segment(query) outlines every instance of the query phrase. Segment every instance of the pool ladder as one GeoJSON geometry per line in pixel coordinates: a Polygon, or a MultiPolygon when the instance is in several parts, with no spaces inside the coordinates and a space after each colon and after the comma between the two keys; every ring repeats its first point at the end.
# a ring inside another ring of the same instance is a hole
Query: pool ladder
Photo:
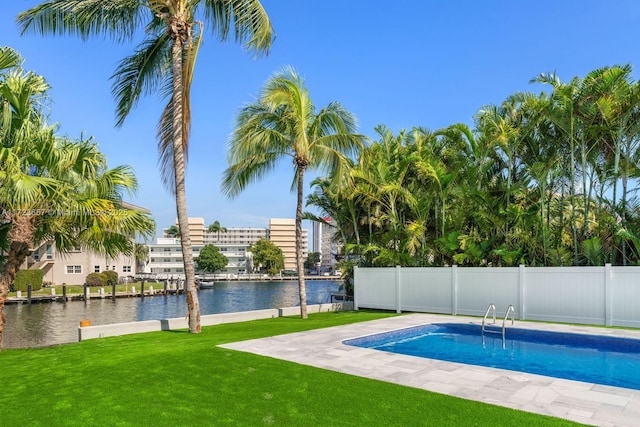
{"type": "MultiPolygon", "coordinates": [[[[484,343],[484,336],[485,332],[490,333],[499,333],[498,331],[487,329],[485,327],[487,319],[492,312],[493,324],[497,323],[496,322],[496,308],[493,303],[489,304],[482,321],[482,329],[483,345],[484,343]]],[[[501,331],[503,344],[503,348],[505,348],[505,339],[506,323],[510,313],[511,317],[512,326],[514,323],[514,314],[515,310],[513,305],[509,305],[504,316],[501,331]]]]}

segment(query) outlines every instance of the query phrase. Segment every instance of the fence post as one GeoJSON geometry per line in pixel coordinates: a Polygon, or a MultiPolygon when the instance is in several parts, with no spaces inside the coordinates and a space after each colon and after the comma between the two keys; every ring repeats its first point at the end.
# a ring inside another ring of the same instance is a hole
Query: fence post
{"type": "Polygon", "coordinates": [[[457,311],[458,305],[457,306],[458,298],[458,287],[457,272],[458,266],[454,264],[451,267],[451,288],[452,300],[451,315],[457,315],[457,311]]]}
{"type": "Polygon", "coordinates": [[[520,308],[519,319],[522,320],[526,320],[525,311],[525,289],[526,281],[525,277],[526,273],[524,265],[520,264],[519,267],[518,285],[519,287],[519,304],[520,308]]]}
{"type": "Polygon", "coordinates": [[[30,305],[32,301],[32,286],[33,285],[29,284],[27,286],[27,294],[28,304],[30,305]]]}
{"type": "Polygon", "coordinates": [[[89,294],[88,296],[89,291],[87,283],[85,282],[83,285],[83,290],[84,300],[86,303],[89,299],[89,294]]]}
{"type": "Polygon", "coordinates": [[[116,285],[114,282],[112,285],[112,297],[115,301],[116,297],[116,285]]]}
{"type": "Polygon", "coordinates": [[[612,292],[612,271],[610,263],[606,263],[604,267],[604,301],[605,305],[604,309],[605,315],[605,326],[613,326],[613,315],[612,292]]]}
{"type": "Polygon", "coordinates": [[[63,302],[67,302],[67,287],[66,283],[63,283],[62,286],[63,302]]]}
{"type": "Polygon", "coordinates": [[[358,266],[354,266],[353,282],[354,294],[353,298],[354,308],[355,311],[358,311],[358,296],[357,285],[358,281],[357,278],[359,274],[359,268],[358,266]]]}
{"type": "Polygon", "coordinates": [[[400,313],[402,312],[401,301],[401,266],[397,265],[396,268],[396,313],[400,313]]]}

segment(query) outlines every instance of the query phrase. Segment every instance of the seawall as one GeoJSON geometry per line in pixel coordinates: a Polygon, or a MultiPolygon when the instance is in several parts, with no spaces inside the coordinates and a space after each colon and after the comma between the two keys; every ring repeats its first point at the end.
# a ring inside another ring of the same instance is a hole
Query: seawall
{"type": "MultiPolygon", "coordinates": [[[[153,320],[90,326],[78,326],[78,341],[92,339],[159,331],[165,331],[188,328],[187,318],[173,318],[169,319],[153,320]]],[[[280,317],[293,316],[300,313],[300,307],[280,308],[205,315],[201,315],[201,326],[210,326],[219,324],[240,322],[280,317]]],[[[330,312],[337,311],[347,311],[353,309],[353,302],[336,302],[334,303],[307,305],[308,313],[330,312]]]]}

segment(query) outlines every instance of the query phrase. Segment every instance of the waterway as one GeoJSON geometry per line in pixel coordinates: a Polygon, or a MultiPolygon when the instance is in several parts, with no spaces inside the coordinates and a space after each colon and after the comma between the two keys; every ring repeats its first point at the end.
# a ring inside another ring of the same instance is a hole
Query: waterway
{"type": "MultiPolygon", "coordinates": [[[[80,320],[88,319],[94,325],[183,317],[187,314],[185,294],[180,295],[158,296],[142,298],[93,299],[89,302],[80,301],[5,305],[6,323],[3,338],[3,348],[19,348],[47,346],[78,341],[78,327],[80,320]]],[[[266,281],[264,282],[218,282],[212,289],[203,289],[198,292],[202,315],[211,314],[299,306],[298,281],[266,281]]],[[[329,302],[331,294],[339,291],[340,282],[325,280],[306,281],[307,297],[307,305],[329,302]]]]}

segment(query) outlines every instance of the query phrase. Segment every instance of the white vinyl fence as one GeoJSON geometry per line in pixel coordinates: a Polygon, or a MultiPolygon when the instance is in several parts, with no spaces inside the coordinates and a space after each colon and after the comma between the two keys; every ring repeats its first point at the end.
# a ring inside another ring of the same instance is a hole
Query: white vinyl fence
{"type": "Polygon", "coordinates": [[[495,305],[498,316],[504,316],[509,305],[513,305],[516,318],[523,320],[535,320],[615,326],[640,327],[640,267],[619,267],[608,264],[602,267],[521,267],[499,268],[482,267],[366,268],[356,268],[354,274],[355,297],[354,302],[355,309],[364,308],[463,315],[483,316],[491,303],[495,305]]]}

